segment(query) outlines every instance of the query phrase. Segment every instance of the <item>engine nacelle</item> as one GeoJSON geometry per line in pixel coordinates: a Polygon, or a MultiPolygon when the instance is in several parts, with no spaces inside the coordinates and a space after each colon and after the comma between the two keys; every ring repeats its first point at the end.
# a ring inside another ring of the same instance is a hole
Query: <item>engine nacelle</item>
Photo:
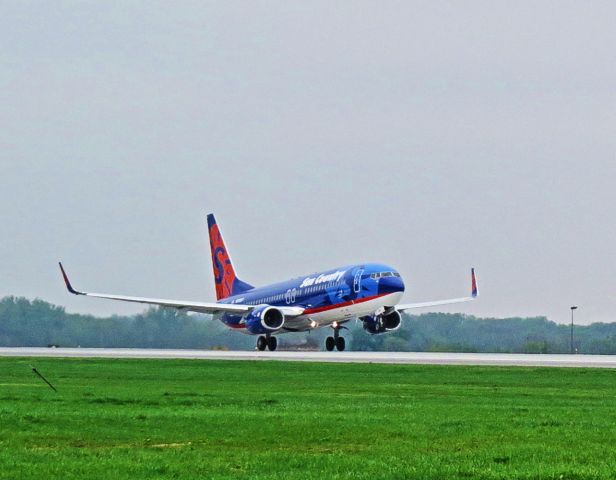
{"type": "Polygon", "coordinates": [[[401,324],[401,314],[397,310],[393,310],[386,314],[369,316],[360,318],[363,322],[363,328],[371,334],[379,334],[398,329],[401,324]]]}
{"type": "Polygon", "coordinates": [[[280,310],[275,307],[267,305],[259,305],[247,314],[246,314],[244,318],[247,330],[253,334],[265,334],[274,332],[283,327],[285,319],[284,315],[280,310]]]}

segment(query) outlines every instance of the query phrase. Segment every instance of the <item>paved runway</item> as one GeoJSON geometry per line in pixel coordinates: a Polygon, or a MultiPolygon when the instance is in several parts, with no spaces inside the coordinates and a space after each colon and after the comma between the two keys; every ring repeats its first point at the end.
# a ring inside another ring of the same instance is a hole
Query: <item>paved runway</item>
{"type": "Polygon", "coordinates": [[[267,360],[352,363],[427,364],[453,365],[531,366],[548,367],[587,367],[616,368],[616,355],[559,355],[525,354],[509,354],[402,352],[316,352],[281,351],[272,352],[244,351],[169,350],[153,349],[107,349],[85,348],[0,348],[0,356],[11,357],[69,357],[92,358],[144,358],[167,359],[242,360],[267,360]]]}

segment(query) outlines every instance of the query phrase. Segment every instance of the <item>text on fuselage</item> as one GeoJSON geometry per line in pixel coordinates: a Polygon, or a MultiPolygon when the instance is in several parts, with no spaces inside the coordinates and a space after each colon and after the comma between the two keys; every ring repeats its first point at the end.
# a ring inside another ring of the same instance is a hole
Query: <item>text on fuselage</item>
{"type": "Polygon", "coordinates": [[[347,270],[343,271],[337,271],[333,273],[329,274],[322,274],[316,277],[309,277],[305,278],[299,288],[303,288],[323,283],[333,282],[337,282],[343,277],[347,270]]]}

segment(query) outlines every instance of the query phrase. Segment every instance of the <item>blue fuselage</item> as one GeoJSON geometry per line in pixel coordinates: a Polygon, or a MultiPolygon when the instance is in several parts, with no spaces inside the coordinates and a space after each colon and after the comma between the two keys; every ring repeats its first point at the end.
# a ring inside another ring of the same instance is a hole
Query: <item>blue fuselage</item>
{"type": "MultiPolygon", "coordinates": [[[[379,264],[357,264],[324,271],[296,278],[283,282],[249,290],[239,295],[231,296],[219,302],[224,304],[263,305],[291,307],[300,307],[304,309],[304,313],[292,323],[295,327],[285,328],[286,331],[306,330],[308,322],[331,323],[332,319],[345,321],[358,312],[362,311],[360,305],[364,304],[369,309],[375,306],[395,306],[404,291],[404,283],[398,272],[390,266],[379,264]],[[318,322],[322,318],[326,322],[318,322]]],[[[220,319],[231,328],[244,329],[243,316],[226,313],[220,315],[220,319]]]]}

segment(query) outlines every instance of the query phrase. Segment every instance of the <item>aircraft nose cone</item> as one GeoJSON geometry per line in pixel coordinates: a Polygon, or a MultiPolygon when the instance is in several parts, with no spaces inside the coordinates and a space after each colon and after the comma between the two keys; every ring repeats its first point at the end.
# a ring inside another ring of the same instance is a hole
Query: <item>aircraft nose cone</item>
{"type": "Polygon", "coordinates": [[[380,294],[403,292],[405,287],[402,278],[398,277],[393,276],[389,277],[384,277],[379,280],[379,284],[378,289],[380,294]]]}

